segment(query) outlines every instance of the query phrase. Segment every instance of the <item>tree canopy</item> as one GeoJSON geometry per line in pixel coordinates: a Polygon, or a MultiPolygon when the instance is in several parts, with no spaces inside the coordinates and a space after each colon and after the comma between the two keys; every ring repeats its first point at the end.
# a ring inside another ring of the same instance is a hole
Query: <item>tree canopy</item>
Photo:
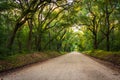
{"type": "Polygon", "coordinates": [[[9,55],[16,53],[20,53],[28,51],[43,51],[47,50],[66,51],[71,51],[76,50],[81,51],[95,49],[100,49],[110,51],[119,51],[120,49],[120,1],[118,0],[65,0],[0,0],[0,21],[1,19],[0,26],[0,51],[1,55],[9,55]]]}

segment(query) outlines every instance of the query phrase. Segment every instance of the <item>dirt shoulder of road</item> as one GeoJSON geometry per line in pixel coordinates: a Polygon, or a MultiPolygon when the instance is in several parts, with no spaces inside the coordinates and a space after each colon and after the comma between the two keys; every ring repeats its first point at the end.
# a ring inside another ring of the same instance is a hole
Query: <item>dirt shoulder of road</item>
{"type": "Polygon", "coordinates": [[[120,73],[120,65],[113,64],[113,63],[105,60],[94,57],[86,54],[83,54],[97,62],[106,66],[107,67],[120,73]]]}
{"type": "Polygon", "coordinates": [[[57,57],[62,55],[65,53],[61,53],[53,51],[51,52],[38,52],[27,54],[20,54],[9,56],[6,58],[2,60],[0,60],[0,73],[5,73],[3,72],[7,73],[6,72],[8,73],[10,70],[10,72],[16,70],[17,69],[21,69],[25,67],[26,66],[28,66],[32,64],[45,61],[49,59],[57,57]]]}

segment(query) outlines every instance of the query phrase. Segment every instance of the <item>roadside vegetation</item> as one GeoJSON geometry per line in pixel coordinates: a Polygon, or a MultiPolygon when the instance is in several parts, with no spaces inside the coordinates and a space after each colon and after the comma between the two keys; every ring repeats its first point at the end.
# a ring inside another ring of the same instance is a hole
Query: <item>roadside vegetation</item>
{"type": "Polygon", "coordinates": [[[60,52],[52,51],[48,51],[46,52],[41,52],[27,53],[17,54],[5,57],[0,58],[0,72],[3,71],[4,71],[17,68],[20,67],[24,67],[22,66],[28,65],[34,63],[40,62],[53,58],[60,56],[66,53],[64,52],[60,52]]]}
{"type": "Polygon", "coordinates": [[[107,52],[109,51],[97,50],[92,50],[90,51],[85,51],[81,53],[85,54],[96,58],[103,60],[108,61],[114,64],[115,65],[116,65],[120,66],[120,52],[113,52],[111,51],[107,52]]]}

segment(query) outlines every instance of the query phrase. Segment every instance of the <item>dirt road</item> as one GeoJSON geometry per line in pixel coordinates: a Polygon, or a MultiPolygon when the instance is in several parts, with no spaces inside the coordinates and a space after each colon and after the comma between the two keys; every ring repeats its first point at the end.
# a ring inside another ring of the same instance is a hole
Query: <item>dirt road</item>
{"type": "Polygon", "coordinates": [[[2,76],[3,80],[120,80],[120,74],[117,72],[95,61],[90,58],[85,56],[86,55],[84,55],[76,52],[72,52],[72,53],[65,55],[49,60],[42,63],[38,63],[37,65],[26,68],[19,71],[13,72],[6,75],[2,76]]]}

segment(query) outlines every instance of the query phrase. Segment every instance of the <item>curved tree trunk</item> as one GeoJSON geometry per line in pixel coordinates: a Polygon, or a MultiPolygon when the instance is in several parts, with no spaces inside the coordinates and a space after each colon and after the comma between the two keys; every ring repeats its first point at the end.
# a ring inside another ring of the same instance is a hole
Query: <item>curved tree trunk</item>
{"type": "Polygon", "coordinates": [[[14,42],[15,37],[18,30],[22,24],[17,23],[12,34],[10,38],[10,40],[7,46],[10,50],[11,49],[14,42]]]}

